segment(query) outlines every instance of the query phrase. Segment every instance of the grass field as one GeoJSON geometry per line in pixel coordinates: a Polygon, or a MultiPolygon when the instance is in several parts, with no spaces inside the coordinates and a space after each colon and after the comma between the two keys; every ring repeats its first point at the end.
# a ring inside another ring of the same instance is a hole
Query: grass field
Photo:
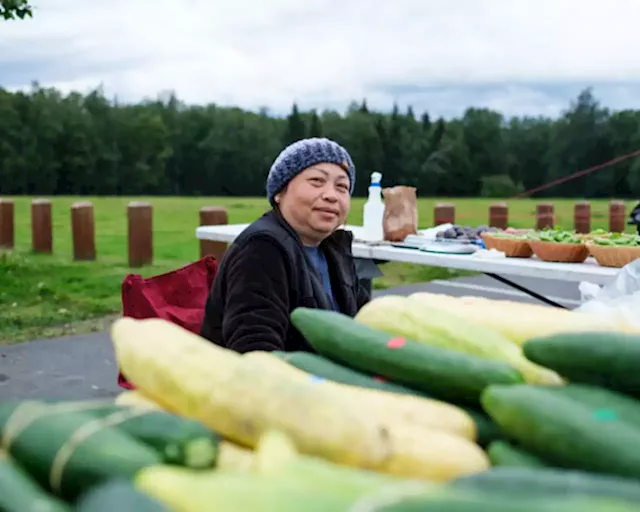
{"type": "MultiPolygon", "coordinates": [[[[15,203],[16,249],[11,253],[0,254],[0,345],[24,340],[103,328],[109,316],[120,314],[120,285],[126,274],[131,272],[149,276],[177,268],[200,257],[198,242],[195,237],[199,209],[204,206],[217,205],[228,208],[230,224],[252,222],[268,208],[267,200],[252,198],[210,198],[154,197],[146,198],[108,197],[51,197],[53,205],[54,256],[31,254],[30,197],[12,197],[15,203]],[[131,200],[148,200],[154,205],[154,265],[140,269],[130,269],[127,265],[127,234],[126,207],[131,200]],[[79,200],[92,201],[95,209],[97,262],[73,263],[70,223],[70,205],[79,200]]],[[[419,203],[419,227],[427,227],[433,225],[433,208],[436,202],[453,202],[456,206],[456,221],[462,224],[476,225],[488,223],[488,209],[493,200],[421,199],[419,203]]],[[[387,288],[406,283],[427,281],[461,275],[448,269],[390,263],[383,266],[384,276],[373,283],[376,288],[387,288]]],[[[515,227],[534,227],[536,200],[515,200],[509,202],[510,224],[515,227]]],[[[557,224],[568,229],[573,227],[573,201],[555,200],[557,224]]],[[[592,206],[592,228],[608,228],[608,203],[593,201],[592,206]]],[[[354,199],[348,224],[361,224],[363,199],[354,199]]],[[[628,209],[634,207],[635,203],[629,203],[628,209]]]]}

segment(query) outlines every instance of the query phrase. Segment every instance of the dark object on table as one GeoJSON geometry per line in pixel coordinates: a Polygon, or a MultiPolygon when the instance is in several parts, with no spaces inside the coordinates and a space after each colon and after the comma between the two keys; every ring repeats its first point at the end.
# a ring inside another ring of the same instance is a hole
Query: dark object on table
{"type": "Polygon", "coordinates": [[[453,226],[436,234],[436,238],[441,239],[441,238],[467,242],[469,241],[473,242],[480,241],[483,232],[494,232],[499,230],[496,228],[482,225],[475,228],[470,226],[454,225],[453,226]]]}
{"type": "Polygon", "coordinates": [[[640,203],[638,203],[633,209],[630,213],[629,218],[630,216],[630,218],[628,222],[629,225],[635,225],[639,235],[640,233],[640,203]]]}

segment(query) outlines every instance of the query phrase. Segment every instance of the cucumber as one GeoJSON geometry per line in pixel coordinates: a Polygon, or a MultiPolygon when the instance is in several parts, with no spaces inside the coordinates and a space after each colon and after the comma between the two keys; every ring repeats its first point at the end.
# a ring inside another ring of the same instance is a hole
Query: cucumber
{"type": "MultiPolygon", "coordinates": [[[[222,437],[197,421],[164,411],[154,410],[146,410],[140,415],[132,417],[116,425],[116,427],[157,451],[165,463],[200,469],[214,466],[222,437]]],[[[105,418],[123,411],[133,409],[129,406],[119,406],[115,405],[100,408],[89,411],[92,415],[105,418]]]]}
{"type": "Polygon", "coordinates": [[[385,391],[401,394],[406,394],[419,396],[427,398],[434,398],[426,393],[391,382],[389,382],[380,377],[373,376],[353,369],[338,363],[320,355],[302,351],[292,352],[287,352],[275,351],[274,354],[295,367],[308,373],[336,382],[348,385],[385,391]]]}
{"type": "Polygon", "coordinates": [[[594,409],[595,413],[605,417],[611,417],[634,426],[640,429],[640,400],[635,399],[627,395],[597,386],[582,384],[568,384],[570,385],[556,387],[552,391],[556,394],[575,400],[590,408],[594,409]]]}
{"type": "Polygon", "coordinates": [[[113,478],[131,479],[143,468],[161,463],[162,459],[156,451],[116,427],[100,423],[98,418],[86,412],[75,411],[57,412],[54,406],[38,402],[25,401],[17,408],[13,403],[0,408],[0,417],[7,417],[7,409],[11,410],[8,421],[4,422],[3,434],[14,431],[9,443],[5,440],[4,446],[11,456],[41,485],[66,500],[73,500],[88,488],[113,478]],[[18,425],[15,429],[10,425],[18,425]]]}
{"type": "Polygon", "coordinates": [[[382,376],[400,384],[414,388],[442,399],[477,404],[481,393],[489,384],[511,384],[523,382],[522,375],[514,368],[506,364],[420,343],[415,341],[397,337],[362,325],[349,316],[334,311],[305,308],[296,308],[291,315],[292,323],[319,353],[339,363],[361,371],[382,376]]]}
{"type": "MultiPolygon", "coordinates": [[[[61,413],[78,411],[100,418],[104,418],[127,411],[138,411],[138,413],[115,423],[115,427],[157,451],[160,455],[164,463],[184,466],[199,469],[214,466],[222,437],[199,422],[166,411],[147,408],[141,406],[119,405],[110,400],[92,400],[80,401],[50,400],[46,402],[52,412],[57,411],[61,413]]],[[[7,414],[18,406],[21,402],[11,402],[0,408],[0,432],[4,422],[2,418],[7,418],[7,414]]]]}
{"type": "Polygon", "coordinates": [[[508,495],[535,494],[551,497],[577,497],[586,498],[591,497],[610,498],[631,503],[640,503],[640,482],[630,479],[575,470],[569,470],[552,468],[498,467],[482,473],[460,477],[448,483],[453,487],[466,491],[470,490],[501,495],[508,501],[508,495]]]}
{"type": "Polygon", "coordinates": [[[397,498],[385,496],[381,491],[381,497],[377,500],[373,497],[365,497],[350,510],[368,512],[636,512],[638,508],[625,502],[613,499],[585,498],[570,498],[539,496],[531,494],[519,494],[515,504],[512,496],[496,493],[462,492],[456,488],[456,493],[448,497],[446,493],[438,492],[431,495],[397,498]]]}
{"type": "Polygon", "coordinates": [[[513,439],[526,450],[548,461],[553,465],[636,478],[640,477],[640,429],[611,417],[595,414],[593,409],[573,399],[561,395],[546,387],[517,384],[509,386],[491,385],[483,392],[481,400],[484,408],[509,438],[513,439]]]}
{"type": "Polygon", "coordinates": [[[532,361],[556,371],[572,382],[596,385],[640,398],[640,335],[636,335],[613,332],[587,333],[564,333],[541,338],[535,338],[525,342],[523,348],[525,356],[532,361]]]}
{"type": "Polygon", "coordinates": [[[113,512],[120,511],[124,512],[128,511],[143,512],[168,512],[171,510],[164,506],[161,502],[150,496],[140,491],[129,481],[125,480],[115,479],[96,486],[91,489],[80,496],[76,503],[76,512],[113,512]]]}
{"type": "Polygon", "coordinates": [[[452,404],[462,409],[471,416],[476,425],[477,433],[476,443],[483,448],[488,446],[492,442],[503,438],[504,437],[502,432],[498,426],[484,411],[478,410],[478,408],[469,406],[462,404],[452,404]]]}
{"type": "Polygon", "coordinates": [[[506,441],[497,440],[493,442],[488,446],[487,451],[490,460],[494,466],[519,467],[546,467],[547,465],[541,459],[506,441]]]}
{"type": "Polygon", "coordinates": [[[44,491],[26,471],[7,455],[4,451],[0,450],[0,511],[5,512],[70,512],[71,508],[65,503],[44,491]]]}

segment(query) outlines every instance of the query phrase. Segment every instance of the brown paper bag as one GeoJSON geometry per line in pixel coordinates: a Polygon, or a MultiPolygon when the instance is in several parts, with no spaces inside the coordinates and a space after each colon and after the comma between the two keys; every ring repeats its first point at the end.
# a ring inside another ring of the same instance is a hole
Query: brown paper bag
{"type": "Polygon", "coordinates": [[[385,209],[383,219],[384,239],[388,241],[403,241],[408,235],[417,233],[418,225],[418,212],[416,192],[416,187],[400,186],[382,189],[385,204],[385,209]]]}

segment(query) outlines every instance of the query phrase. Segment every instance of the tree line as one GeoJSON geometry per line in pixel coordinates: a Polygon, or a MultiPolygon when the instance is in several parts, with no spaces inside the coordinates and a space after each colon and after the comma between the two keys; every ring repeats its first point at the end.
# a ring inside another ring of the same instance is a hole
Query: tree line
{"type": "MultiPolygon", "coordinates": [[[[383,172],[383,186],[400,184],[418,187],[419,196],[486,197],[508,197],[640,149],[640,111],[630,110],[611,112],[596,100],[590,88],[583,91],[558,118],[536,117],[509,117],[487,108],[468,108],[461,117],[448,120],[394,107],[391,112],[371,111],[365,101],[355,102],[343,113],[333,111],[301,112],[295,104],[287,117],[271,115],[265,108],[257,112],[215,105],[186,105],[171,93],[134,104],[123,104],[106,97],[100,88],[85,95],[76,92],[65,95],[56,89],[44,88],[35,83],[29,91],[10,92],[0,88],[0,194],[77,195],[150,195],[263,196],[266,176],[273,159],[286,144],[308,136],[327,136],[343,144],[351,153],[357,168],[356,196],[366,196],[370,172],[383,172]]],[[[640,158],[633,158],[537,193],[535,197],[640,197],[640,158]]]]}
{"type": "Polygon", "coordinates": [[[33,8],[27,0],[0,0],[0,18],[7,20],[24,19],[27,17],[33,17],[33,8]]]}

